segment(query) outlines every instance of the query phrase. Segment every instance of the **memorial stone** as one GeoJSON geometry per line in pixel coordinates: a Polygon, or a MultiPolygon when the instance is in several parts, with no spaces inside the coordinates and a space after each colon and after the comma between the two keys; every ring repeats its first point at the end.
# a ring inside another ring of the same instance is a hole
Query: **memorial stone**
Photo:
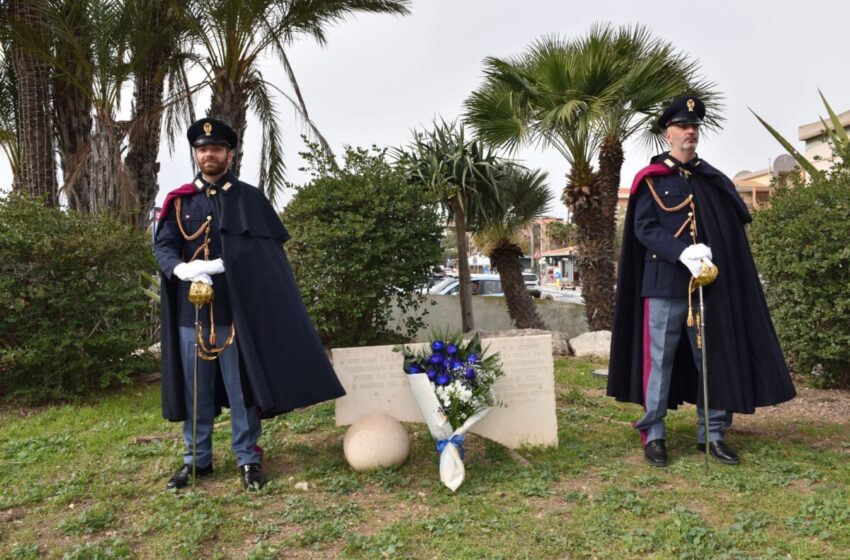
{"type": "MultiPolygon", "coordinates": [[[[494,392],[497,404],[490,413],[473,428],[472,432],[512,448],[528,445],[557,445],[557,432],[551,335],[485,339],[481,341],[488,354],[499,352],[505,375],[495,383],[494,392]]],[[[332,349],[334,367],[347,394],[336,401],[336,426],[350,425],[364,415],[375,413],[387,415],[404,422],[423,422],[423,418],[410,391],[408,381],[402,367],[402,354],[392,351],[392,346],[332,349]]]]}

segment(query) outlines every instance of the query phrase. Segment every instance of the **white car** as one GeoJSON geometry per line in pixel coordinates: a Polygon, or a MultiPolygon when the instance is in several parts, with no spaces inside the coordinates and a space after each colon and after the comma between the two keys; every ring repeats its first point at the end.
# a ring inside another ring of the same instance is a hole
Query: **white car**
{"type": "Polygon", "coordinates": [[[533,273],[523,272],[522,274],[525,285],[527,289],[533,297],[537,298],[541,298],[541,287],[537,275],[533,273]]]}
{"type": "MultiPolygon", "coordinates": [[[[504,296],[501,283],[500,275],[491,274],[471,274],[472,290],[472,295],[493,296],[504,296]]],[[[438,291],[432,293],[439,295],[458,295],[460,286],[459,278],[453,278],[451,282],[446,284],[438,291]]]]}
{"type": "Polygon", "coordinates": [[[436,294],[441,293],[441,290],[450,284],[457,281],[457,277],[446,276],[431,286],[423,288],[420,292],[427,294],[436,294]]]}

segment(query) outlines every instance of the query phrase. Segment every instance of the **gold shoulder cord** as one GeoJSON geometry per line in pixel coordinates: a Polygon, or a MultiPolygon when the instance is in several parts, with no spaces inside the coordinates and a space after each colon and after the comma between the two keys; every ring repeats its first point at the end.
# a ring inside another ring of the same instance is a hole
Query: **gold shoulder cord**
{"type": "MultiPolygon", "coordinates": [[[[215,348],[216,340],[214,316],[214,304],[210,301],[210,328],[209,343],[213,348],[208,348],[203,340],[202,327],[200,322],[196,325],[197,329],[196,337],[198,342],[197,356],[203,360],[210,361],[217,359],[218,355],[233,343],[236,334],[235,326],[232,322],[230,335],[221,347],[215,348]]],[[[181,218],[182,199],[179,197],[174,200],[177,224],[180,232],[185,241],[193,241],[204,235],[203,242],[193,254],[189,262],[197,259],[202,251],[204,260],[209,260],[210,254],[210,241],[211,219],[209,215],[206,221],[191,235],[186,233],[181,218]]]]}
{"type": "MultiPolygon", "coordinates": [[[[687,218],[674,235],[677,239],[689,225],[693,245],[697,243],[697,230],[695,204],[693,194],[689,194],[688,198],[681,203],[674,207],[669,207],[665,206],[656,191],[651,177],[646,177],[646,182],[655,201],[662,210],[670,213],[679,211],[687,206],[691,206],[687,218]]],[[[695,278],[691,276],[689,282],[689,302],[687,323],[688,327],[693,327],[695,323],[692,300],[690,296],[696,289],[695,278]]],[[[698,335],[697,346],[701,349],[701,333],[698,335]]],[[[695,321],[699,320],[698,314],[695,321]]]]}

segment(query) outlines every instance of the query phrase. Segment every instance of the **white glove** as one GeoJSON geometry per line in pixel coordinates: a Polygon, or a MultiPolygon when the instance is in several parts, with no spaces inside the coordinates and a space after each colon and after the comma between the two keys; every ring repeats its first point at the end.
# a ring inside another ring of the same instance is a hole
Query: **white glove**
{"type": "MultiPolygon", "coordinates": [[[[200,261],[207,265],[207,270],[204,271],[206,274],[211,275],[222,273],[226,270],[225,269],[222,258],[218,258],[210,261],[200,261]]],[[[711,256],[709,250],[709,258],[711,256]]]]}
{"type": "Polygon", "coordinates": [[[181,263],[174,267],[173,274],[182,280],[195,280],[198,275],[211,275],[224,272],[224,266],[221,258],[210,261],[196,260],[186,263],[181,263]]]}
{"type": "Polygon", "coordinates": [[[694,278],[698,277],[704,267],[710,267],[714,265],[709,258],[705,258],[697,260],[692,260],[682,261],[689,270],[694,278]]]}
{"type": "Polygon", "coordinates": [[[698,261],[705,258],[709,259],[713,258],[711,250],[708,246],[701,244],[690,245],[680,254],[679,260],[688,265],[686,261],[691,260],[698,261]]]}
{"type": "Polygon", "coordinates": [[[193,282],[201,282],[208,285],[212,285],[213,283],[211,276],[203,273],[190,279],[193,282]]]}

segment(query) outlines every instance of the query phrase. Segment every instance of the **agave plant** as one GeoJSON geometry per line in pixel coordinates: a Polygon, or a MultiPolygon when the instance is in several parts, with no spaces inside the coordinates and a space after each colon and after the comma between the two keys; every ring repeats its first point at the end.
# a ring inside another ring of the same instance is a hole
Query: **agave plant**
{"type": "MultiPolygon", "coordinates": [[[[850,146],[850,137],[834,111],[821,91],[819,89],[819,94],[823,102],[829,117],[830,122],[828,123],[822,118],[820,119],[830,140],[835,146],[845,150],[850,146]]],[[[755,117],[809,175],[815,176],[821,173],[814,165],[774,128],[750,108],[750,110],[755,117]]]]}

